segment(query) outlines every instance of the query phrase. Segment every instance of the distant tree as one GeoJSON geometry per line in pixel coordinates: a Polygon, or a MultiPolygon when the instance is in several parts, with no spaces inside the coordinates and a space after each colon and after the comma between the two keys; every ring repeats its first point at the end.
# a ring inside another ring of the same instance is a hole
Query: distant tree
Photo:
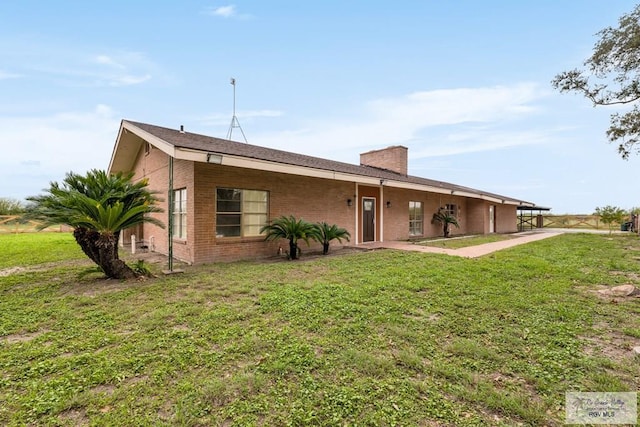
{"type": "Polygon", "coordinates": [[[611,233],[613,223],[621,224],[626,218],[628,214],[624,209],[608,205],[604,207],[597,207],[595,210],[594,215],[598,216],[602,222],[608,225],[610,233],[611,233]]]}
{"type": "Polygon", "coordinates": [[[575,69],[558,74],[552,81],[552,85],[562,92],[576,92],[583,95],[592,102],[594,106],[602,106],[618,104],[631,104],[631,109],[624,114],[612,113],[610,126],[606,133],[610,143],[618,143],[618,151],[623,159],[627,159],[632,151],[640,152],[637,144],[640,140],[640,110],[636,101],[640,100],[640,5],[637,5],[631,12],[620,17],[618,28],[607,27],[596,34],[601,37],[594,47],[593,55],[583,63],[587,70],[575,69]]]}
{"type": "Polygon", "coordinates": [[[163,227],[162,223],[147,214],[163,211],[154,204],[159,200],[147,188],[147,181],[132,182],[132,174],[110,174],[100,170],[92,170],[84,176],[69,172],[61,185],[53,181],[44,195],[34,196],[27,199],[32,203],[26,216],[31,219],[41,221],[40,229],[53,225],[64,224],[74,228],[73,235],[85,254],[99,266],[109,278],[126,279],[139,275],[118,257],[118,242],[121,230],[146,222],[150,222],[163,227]]]}
{"type": "Polygon", "coordinates": [[[0,198],[0,215],[14,215],[23,213],[25,210],[24,204],[20,201],[14,199],[8,198],[0,198]]]}

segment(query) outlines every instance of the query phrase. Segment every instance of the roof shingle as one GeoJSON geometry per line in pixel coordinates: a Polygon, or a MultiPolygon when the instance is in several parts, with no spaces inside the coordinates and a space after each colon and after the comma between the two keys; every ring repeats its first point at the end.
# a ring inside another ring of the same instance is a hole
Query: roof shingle
{"type": "Polygon", "coordinates": [[[532,205],[532,203],[509,197],[441,181],[401,174],[387,170],[364,165],[357,165],[310,156],[212,137],[133,121],[126,120],[126,122],[147,132],[178,148],[183,148],[212,153],[225,154],[266,161],[343,173],[429,186],[447,190],[464,192],[504,200],[512,203],[532,205]]]}

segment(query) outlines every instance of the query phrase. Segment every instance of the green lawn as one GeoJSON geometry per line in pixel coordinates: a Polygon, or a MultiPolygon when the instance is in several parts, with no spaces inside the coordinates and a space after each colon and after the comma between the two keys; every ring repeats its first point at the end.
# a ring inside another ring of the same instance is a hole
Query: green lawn
{"type": "Polygon", "coordinates": [[[456,249],[489,243],[512,239],[515,236],[507,234],[491,234],[487,235],[445,238],[439,238],[423,240],[414,242],[415,244],[427,246],[452,249],[456,249]]]}
{"type": "Polygon", "coordinates": [[[104,280],[73,245],[71,235],[32,234],[20,241],[0,234],[0,377],[0,425],[266,425],[375,425],[466,426],[563,425],[565,391],[636,391],[640,389],[640,357],[633,355],[632,347],[640,344],[640,298],[620,300],[602,299],[593,292],[598,287],[640,282],[640,242],[636,236],[568,234],[512,248],[478,259],[382,250],[290,262],[260,263],[248,262],[189,267],[184,274],[127,282],[104,280]],[[28,266],[32,269],[12,274],[1,274],[10,266],[28,266]],[[52,248],[61,248],[61,262],[51,263],[52,248]]]}

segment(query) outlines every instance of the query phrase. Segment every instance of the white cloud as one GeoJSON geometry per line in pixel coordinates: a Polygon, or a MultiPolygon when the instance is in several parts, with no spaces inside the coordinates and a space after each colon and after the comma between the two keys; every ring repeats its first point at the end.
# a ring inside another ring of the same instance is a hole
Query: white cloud
{"type": "Polygon", "coordinates": [[[429,142],[424,144],[416,145],[412,151],[412,158],[416,159],[434,157],[448,156],[476,152],[493,151],[513,147],[528,145],[538,145],[550,142],[551,138],[550,134],[545,132],[535,131],[525,129],[521,131],[508,131],[490,128],[484,131],[457,133],[454,129],[450,135],[434,140],[430,138],[429,142]]]}
{"type": "Polygon", "coordinates": [[[228,18],[234,16],[236,13],[235,5],[229,5],[225,6],[222,6],[215,8],[210,9],[210,14],[216,16],[222,16],[220,17],[228,18]]]}
{"type": "Polygon", "coordinates": [[[143,76],[124,75],[111,78],[110,83],[108,83],[112,86],[126,86],[140,84],[145,82],[151,79],[151,74],[147,74],[143,76]]]}
{"type": "Polygon", "coordinates": [[[304,128],[260,134],[250,138],[252,143],[324,157],[353,161],[358,150],[379,148],[400,143],[411,148],[411,157],[457,154],[468,152],[495,150],[518,145],[543,143],[547,140],[544,133],[527,130],[507,132],[505,128],[518,119],[539,113],[533,102],[544,96],[535,84],[525,83],[508,86],[421,91],[402,96],[373,100],[362,107],[358,115],[354,113],[349,121],[339,120],[318,120],[305,124],[304,128]],[[443,134],[443,127],[468,127],[471,123],[476,127],[467,135],[461,134],[459,129],[448,128],[443,134]],[[434,139],[433,135],[443,135],[441,140],[434,139]]]}
{"type": "Polygon", "coordinates": [[[466,122],[485,122],[494,120],[498,117],[512,116],[532,111],[532,107],[528,104],[536,98],[536,86],[532,84],[520,84],[512,87],[500,86],[485,88],[465,88],[416,92],[403,97],[377,100],[369,103],[369,110],[377,117],[385,121],[394,121],[407,124],[413,127],[422,127],[451,124],[466,122]]]}
{"type": "Polygon", "coordinates": [[[0,161],[0,196],[21,198],[39,193],[41,189],[46,187],[51,180],[59,181],[63,179],[66,172],[71,171],[82,173],[93,168],[106,169],[111,155],[119,123],[116,113],[107,105],[98,105],[90,111],[73,111],[38,117],[0,117],[0,140],[6,149],[0,161]]]}
{"type": "Polygon", "coordinates": [[[70,87],[121,86],[126,86],[144,83],[152,79],[153,75],[159,74],[159,67],[144,55],[138,52],[126,51],[117,51],[110,54],[90,54],[67,51],[62,48],[56,50],[52,48],[52,53],[47,55],[46,60],[25,66],[39,74],[51,78],[56,84],[70,87]],[[51,62],[51,57],[59,58],[58,62],[51,62]]]}
{"type": "Polygon", "coordinates": [[[111,57],[107,55],[97,55],[94,59],[96,63],[109,66],[114,68],[121,69],[126,69],[126,67],[111,57]]]}
{"type": "Polygon", "coordinates": [[[252,16],[248,14],[242,14],[238,13],[235,5],[231,4],[224,6],[212,7],[205,9],[204,13],[208,15],[225,18],[246,19],[252,18],[252,16]]]}
{"type": "Polygon", "coordinates": [[[88,69],[86,74],[94,75],[95,79],[102,84],[117,87],[135,85],[143,83],[151,80],[152,76],[149,70],[155,67],[143,55],[137,52],[121,51],[110,55],[104,54],[95,55],[91,61],[101,67],[95,70],[88,69]]]}

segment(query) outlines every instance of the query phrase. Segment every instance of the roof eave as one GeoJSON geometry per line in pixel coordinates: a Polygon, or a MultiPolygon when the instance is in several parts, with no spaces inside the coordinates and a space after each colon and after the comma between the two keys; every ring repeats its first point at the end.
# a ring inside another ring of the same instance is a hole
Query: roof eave
{"type": "Polygon", "coordinates": [[[215,163],[226,166],[305,176],[358,183],[359,184],[416,190],[440,194],[447,194],[488,201],[498,204],[505,204],[519,206],[536,206],[532,203],[493,195],[469,192],[451,187],[444,187],[394,180],[387,177],[376,177],[325,169],[315,168],[308,166],[296,165],[217,152],[177,146],[142,129],[123,119],[109,167],[109,172],[123,170],[118,165],[126,162],[119,162],[118,156],[121,141],[129,132],[159,149],[166,154],[177,159],[206,163],[210,163],[210,155],[214,155],[215,163]]]}

